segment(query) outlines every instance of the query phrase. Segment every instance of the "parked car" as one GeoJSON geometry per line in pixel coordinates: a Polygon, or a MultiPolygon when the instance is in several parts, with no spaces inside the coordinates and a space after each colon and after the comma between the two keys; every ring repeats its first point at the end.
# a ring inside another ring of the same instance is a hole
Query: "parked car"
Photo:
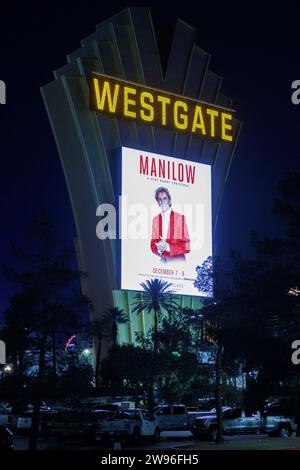
{"type": "Polygon", "coordinates": [[[186,406],[181,404],[174,404],[172,405],[160,405],[154,408],[154,416],[157,423],[161,431],[168,430],[185,430],[188,419],[188,412],[186,406]]]}
{"type": "MultiPolygon", "coordinates": [[[[195,428],[194,423],[195,425],[195,420],[200,417],[205,416],[215,415],[216,413],[215,409],[213,408],[214,409],[204,411],[204,410],[198,411],[188,412],[188,416],[185,429],[190,431],[193,434],[195,434],[195,428]]],[[[223,411],[227,410],[229,408],[227,407],[223,407],[223,411]]]]}
{"type": "Polygon", "coordinates": [[[102,429],[102,424],[107,418],[111,416],[112,412],[107,410],[87,411],[89,412],[73,410],[74,411],[65,411],[56,413],[51,419],[47,419],[42,422],[41,433],[44,437],[48,437],[55,436],[63,439],[72,438],[81,438],[86,439],[89,441],[94,441],[100,438],[100,434],[102,429]]]}
{"type": "Polygon", "coordinates": [[[292,432],[296,430],[296,423],[294,418],[288,416],[282,409],[278,404],[272,404],[268,406],[267,405],[262,415],[262,431],[266,433],[270,436],[274,436],[287,437],[291,436],[292,432]]]}
{"type": "MultiPolygon", "coordinates": [[[[29,432],[32,426],[32,418],[33,412],[32,410],[30,411],[26,411],[22,413],[20,413],[20,415],[17,420],[16,425],[16,432],[25,434],[25,433],[29,432]]],[[[39,420],[39,431],[42,432],[42,428],[47,424],[45,423],[51,422],[53,421],[57,413],[57,411],[51,410],[42,410],[40,411],[39,420]]]]}
{"type": "MultiPolygon", "coordinates": [[[[261,421],[258,415],[243,416],[242,410],[239,408],[230,408],[223,411],[223,433],[228,435],[237,434],[259,434],[261,426],[261,421]]],[[[216,438],[217,424],[217,417],[215,413],[196,418],[193,428],[194,434],[199,437],[207,437],[213,440],[216,438]]]]}
{"type": "Polygon", "coordinates": [[[150,415],[149,411],[142,409],[130,409],[126,410],[121,410],[116,412],[114,416],[104,421],[102,424],[101,434],[103,438],[112,437],[122,437],[131,439],[133,442],[137,442],[142,436],[149,436],[153,438],[153,440],[158,441],[160,437],[160,428],[155,418],[150,415]]]}
{"type": "Polygon", "coordinates": [[[215,414],[214,410],[208,411],[210,410],[198,410],[197,407],[191,410],[185,405],[181,404],[177,404],[169,405],[164,404],[157,406],[154,410],[154,414],[156,421],[159,426],[161,431],[168,430],[188,430],[194,433],[194,425],[195,419],[201,416],[211,414],[215,414]]]}
{"type": "Polygon", "coordinates": [[[13,433],[5,426],[4,425],[0,425],[0,451],[9,451],[13,450],[13,433]]]}
{"type": "MultiPolygon", "coordinates": [[[[277,435],[282,437],[286,437],[290,436],[295,427],[292,419],[282,416],[269,416],[265,413],[262,417],[259,413],[246,413],[240,408],[237,407],[233,408],[228,408],[223,411],[223,431],[224,435],[244,434],[254,434],[267,433],[270,435],[277,435]]],[[[209,438],[215,441],[217,429],[217,419],[216,414],[211,414],[196,418],[193,428],[193,431],[196,436],[209,438]]]]}

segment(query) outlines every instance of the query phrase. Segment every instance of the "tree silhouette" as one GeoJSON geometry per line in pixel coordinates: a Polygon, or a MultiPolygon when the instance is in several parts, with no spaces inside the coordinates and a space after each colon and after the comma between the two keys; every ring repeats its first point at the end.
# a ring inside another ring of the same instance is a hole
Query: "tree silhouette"
{"type": "Polygon", "coordinates": [[[140,313],[145,312],[149,314],[154,313],[153,346],[153,359],[151,379],[149,386],[149,409],[152,410],[154,405],[154,383],[157,371],[158,345],[158,328],[159,316],[163,310],[170,312],[177,310],[179,306],[174,298],[175,293],[171,288],[172,284],[160,279],[152,279],[140,284],[144,291],[140,293],[136,294],[133,304],[133,312],[140,313]]]}
{"type": "Polygon", "coordinates": [[[97,338],[97,350],[96,354],[95,377],[95,386],[98,390],[100,381],[101,357],[102,342],[104,337],[108,337],[112,339],[113,347],[115,346],[117,339],[117,325],[120,324],[125,323],[129,321],[127,314],[122,310],[117,307],[113,307],[105,311],[103,316],[98,320],[92,321],[92,329],[93,333],[97,338]]]}
{"type": "Polygon", "coordinates": [[[30,449],[36,450],[40,403],[44,384],[46,365],[46,355],[49,343],[51,339],[53,360],[53,378],[56,374],[56,352],[55,337],[57,333],[75,329],[79,322],[79,316],[83,311],[83,305],[87,302],[80,293],[79,286],[79,281],[82,274],[72,267],[73,248],[68,247],[57,241],[54,232],[54,228],[48,211],[44,209],[34,218],[30,230],[26,230],[23,246],[13,247],[13,252],[17,259],[16,268],[4,266],[3,272],[7,279],[13,283],[18,291],[12,300],[7,316],[8,325],[12,324],[22,329],[26,326],[31,343],[31,348],[37,353],[37,374],[33,391],[34,397],[34,408],[30,441],[30,449]]]}

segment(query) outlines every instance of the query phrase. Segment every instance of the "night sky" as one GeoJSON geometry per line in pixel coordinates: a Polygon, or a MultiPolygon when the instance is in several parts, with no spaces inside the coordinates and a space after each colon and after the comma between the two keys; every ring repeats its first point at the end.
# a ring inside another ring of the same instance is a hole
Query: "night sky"
{"type": "MultiPolygon", "coordinates": [[[[224,3],[221,10],[218,2],[199,2],[195,4],[183,2],[181,7],[170,7],[149,3],[162,47],[162,59],[167,58],[168,44],[176,18],[181,18],[198,29],[198,46],[212,54],[210,69],[224,77],[222,92],[233,98],[237,116],[244,124],[224,194],[217,235],[220,253],[225,257],[233,247],[246,255],[251,255],[249,233],[252,228],[262,234],[281,233],[282,227],[272,213],[272,203],[277,191],[277,182],[290,170],[299,169],[300,121],[300,107],[291,103],[291,82],[300,78],[299,13],[288,6],[283,9],[273,5],[266,13],[260,10],[259,4],[241,2],[237,5],[224,3]]],[[[53,79],[52,71],[66,63],[66,55],[80,46],[80,39],[93,32],[96,24],[129,5],[125,3],[84,1],[70,5],[62,1],[27,3],[20,7],[16,1],[1,6],[0,53],[0,79],[7,83],[7,104],[0,107],[0,155],[1,161],[0,184],[1,226],[0,263],[13,263],[9,252],[11,243],[21,242],[23,230],[30,225],[31,217],[43,206],[48,207],[54,218],[58,237],[70,244],[76,233],[67,190],[53,136],[40,93],[40,87],[53,79]]],[[[12,293],[12,288],[0,276],[0,319],[12,293]]]]}

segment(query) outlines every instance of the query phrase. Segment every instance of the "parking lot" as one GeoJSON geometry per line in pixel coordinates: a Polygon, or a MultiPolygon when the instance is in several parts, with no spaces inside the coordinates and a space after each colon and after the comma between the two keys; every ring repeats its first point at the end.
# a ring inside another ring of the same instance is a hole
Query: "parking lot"
{"type": "MultiPolygon", "coordinates": [[[[137,444],[133,445],[128,442],[121,443],[121,449],[140,450],[162,450],[166,449],[183,450],[276,450],[290,449],[295,450],[300,450],[300,437],[292,436],[288,438],[270,437],[266,435],[225,436],[224,441],[221,445],[217,445],[213,442],[201,439],[195,439],[189,431],[166,431],[161,434],[160,442],[154,443],[147,439],[142,440],[137,444]]],[[[47,440],[39,438],[38,445],[38,450],[73,450],[100,450],[114,449],[114,441],[105,444],[98,442],[95,444],[88,444],[79,440],[70,440],[63,442],[53,438],[47,440]]],[[[29,438],[25,436],[16,435],[14,440],[15,450],[27,450],[29,438]]]]}

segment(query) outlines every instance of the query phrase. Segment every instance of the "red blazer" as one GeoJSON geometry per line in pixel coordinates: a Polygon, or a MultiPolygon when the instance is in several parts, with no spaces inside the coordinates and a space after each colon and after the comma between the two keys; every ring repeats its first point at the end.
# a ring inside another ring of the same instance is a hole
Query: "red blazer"
{"type": "MultiPolygon", "coordinates": [[[[164,257],[172,257],[176,256],[183,255],[190,252],[190,240],[188,231],[185,219],[185,216],[175,212],[171,210],[167,237],[166,241],[170,247],[170,251],[165,251],[163,254],[164,257]]],[[[156,243],[160,242],[162,235],[162,215],[158,214],[153,220],[152,226],[151,249],[153,253],[160,256],[157,249],[156,243]]]]}

